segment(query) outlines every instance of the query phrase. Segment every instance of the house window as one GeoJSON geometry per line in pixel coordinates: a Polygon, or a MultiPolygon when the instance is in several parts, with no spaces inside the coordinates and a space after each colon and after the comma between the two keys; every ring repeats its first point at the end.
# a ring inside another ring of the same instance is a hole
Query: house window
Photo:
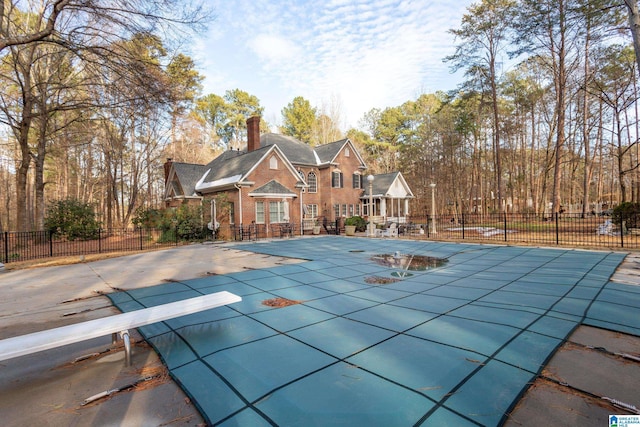
{"type": "Polygon", "coordinates": [[[350,151],[349,147],[346,147],[345,150],[345,157],[350,157],[350,151]]]}
{"type": "Polygon", "coordinates": [[[270,169],[275,170],[279,169],[278,168],[278,160],[276,156],[272,156],[269,161],[269,163],[270,169]]]}
{"type": "Polygon", "coordinates": [[[318,215],[318,205],[316,204],[308,204],[307,207],[307,215],[311,218],[316,218],[318,215]]]}
{"type": "Polygon", "coordinates": [[[356,204],[355,207],[355,215],[360,216],[362,215],[361,209],[361,205],[360,204],[356,204]]]}
{"type": "Polygon", "coordinates": [[[265,216],[264,203],[263,201],[259,201],[257,202],[256,203],[256,214],[255,216],[257,225],[258,224],[264,224],[265,222],[265,216]]]}
{"type": "Polygon", "coordinates": [[[345,217],[347,216],[347,204],[343,204],[342,207],[342,216],[345,217]]]}
{"type": "Polygon", "coordinates": [[[358,173],[354,173],[352,176],[352,181],[353,185],[352,188],[357,189],[362,189],[363,187],[363,177],[362,175],[358,173]]]}
{"type": "Polygon", "coordinates": [[[335,218],[339,218],[340,216],[340,205],[338,204],[334,204],[334,216],[335,218]]]}
{"type": "Polygon", "coordinates": [[[332,187],[335,188],[342,188],[343,186],[343,176],[342,172],[338,171],[334,171],[333,173],[332,171],[332,187]]]}
{"type": "Polygon", "coordinates": [[[349,216],[354,216],[355,212],[354,210],[354,206],[355,205],[351,204],[349,206],[349,216]]]}
{"type": "Polygon", "coordinates": [[[315,173],[310,171],[307,177],[307,182],[309,186],[309,193],[317,193],[317,177],[315,173]]]}
{"type": "Polygon", "coordinates": [[[286,222],[285,219],[286,214],[285,209],[285,203],[281,201],[273,201],[269,203],[269,223],[279,223],[286,222]]]}

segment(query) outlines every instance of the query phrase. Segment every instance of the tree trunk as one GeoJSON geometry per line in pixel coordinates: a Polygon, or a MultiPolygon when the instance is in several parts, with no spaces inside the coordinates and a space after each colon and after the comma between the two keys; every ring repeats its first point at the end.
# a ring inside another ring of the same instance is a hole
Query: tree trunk
{"type": "Polygon", "coordinates": [[[589,81],[590,70],[589,69],[589,55],[590,41],[589,32],[588,30],[585,44],[584,75],[585,87],[583,90],[583,119],[582,130],[584,149],[584,173],[582,185],[583,197],[581,216],[584,219],[589,211],[589,195],[591,176],[591,156],[590,149],[589,126],[589,120],[590,116],[589,111],[589,93],[586,87],[589,81]]]}
{"type": "Polygon", "coordinates": [[[493,136],[494,156],[495,160],[497,199],[498,207],[498,211],[504,211],[507,205],[503,203],[503,194],[502,173],[500,144],[500,131],[499,114],[498,97],[495,70],[495,59],[493,56],[490,62],[490,66],[492,101],[493,117],[494,121],[493,136]]]}
{"type": "Polygon", "coordinates": [[[640,71],[640,16],[638,8],[637,0],[623,0],[627,8],[629,16],[629,25],[633,42],[637,66],[640,71]]]}
{"type": "MultiPolygon", "coordinates": [[[[557,103],[556,107],[557,119],[557,126],[555,150],[555,159],[553,185],[552,213],[556,213],[560,212],[561,200],[560,190],[562,169],[561,171],[563,153],[565,140],[565,102],[566,93],[565,36],[565,22],[561,20],[560,24],[560,45],[557,53],[558,57],[557,73],[555,77],[556,81],[555,85],[557,93],[556,97],[557,103]]],[[[559,16],[564,20],[564,0],[559,1],[559,16]]]]}

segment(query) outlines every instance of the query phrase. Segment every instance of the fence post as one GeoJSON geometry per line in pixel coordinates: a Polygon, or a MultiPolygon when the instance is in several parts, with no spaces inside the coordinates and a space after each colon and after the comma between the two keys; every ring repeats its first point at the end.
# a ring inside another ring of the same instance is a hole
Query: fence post
{"type": "Polygon", "coordinates": [[[506,211],[504,212],[503,213],[504,231],[504,241],[507,242],[507,215],[506,211]]]}
{"type": "Polygon", "coordinates": [[[49,252],[50,252],[49,256],[52,257],[53,257],[53,231],[51,230],[50,229],[48,234],[49,240],[49,252]]]}
{"type": "Polygon", "coordinates": [[[7,263],[9,262],[8,253],[8,233],[6,230],[4,233],[4,262],[7,263]]]}
{"type": "Polygon", "coordinates": [[[622,214],[621,216],[620,223],[620,231],[621,247],[624,248],[624,233],[626,226],[625,222],[622,218],[622,214]]]}
{"type": "Polygon", "coordinates": [[[462,222],[462,240],[466,239],[465,238],[465,214],[463,213],[461,214],[462,222]]]}
{"type": "Polygon", "coordinates": [[[100,253],[102,252],[101,247],[101,228],[98,228],[98,253],[100,253]]]}
{"type": "Polygon", "coordinates": [[[559,213],[557,212],[555,212],[555,222],[556,240],[556,245],[559,245],[559,213]]]}
{"type": "Polygon", "coordinates": [[[139,237],[140,243],[140,249],[142,252],[143,248],[143,230],[141,226],[139,229],[140,239],[139,237]]]}

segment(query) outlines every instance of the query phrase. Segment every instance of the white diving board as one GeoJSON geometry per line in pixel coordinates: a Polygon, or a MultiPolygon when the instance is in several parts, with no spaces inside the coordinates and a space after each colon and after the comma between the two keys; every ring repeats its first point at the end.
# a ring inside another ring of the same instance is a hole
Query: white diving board
{"type": "Polygon", "coordinates": [[[126,364],[130,365],[130,344],[128,330],[166,320],[242,301],[241,297],[226,291],[215,293],[201,296],[115,315],[52,329],[0,340],[0,361],[59,347],[78,342],[111,334],[115,338],[115,334],[119,334],[124,341],[125,346],[126,364]]]}

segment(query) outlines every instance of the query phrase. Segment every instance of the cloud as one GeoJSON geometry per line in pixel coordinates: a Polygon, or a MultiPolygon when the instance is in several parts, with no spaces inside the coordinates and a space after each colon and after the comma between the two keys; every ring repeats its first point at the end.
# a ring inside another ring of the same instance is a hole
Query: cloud
{"type": "Polygon", "coordinates": [[[336,95],[342,100],[347,124],[354,126],[362,115],[370,109],[394,106],[415,98],[418,92],[455,89],[456,77],[449,75],[447,64],[441,60],[454,52],[453,37],[448,30],[459,26],[460,20],[471,0],[452,2],[448,0],[330,0],[326,2],[261,0],[218,3],[222,9],[216,34],[224,27],[224,35],[203,43],[209,54],[208,66],[202,73],[214,76],[218,85],[225,75],[239,87],[259,97],[267,109],[275,117],[286,104],[281,101],[301,95],[317,105],[336,95]]]}
{"type": "Polygon", "coordinates": [[[294,42],[278,35],[264,34],[260,34],[248,41],[248,45],[259,58],[269,64],[281,63],[295,57],[299,52],[300,50],[294,42]]]}

